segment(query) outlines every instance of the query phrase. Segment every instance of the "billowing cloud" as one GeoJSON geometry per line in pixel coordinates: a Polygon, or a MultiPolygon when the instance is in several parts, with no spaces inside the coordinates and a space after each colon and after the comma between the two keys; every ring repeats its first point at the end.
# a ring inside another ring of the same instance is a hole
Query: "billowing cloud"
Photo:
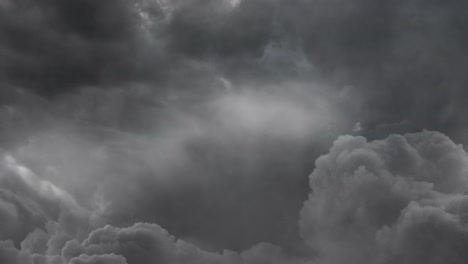
{"type": "Polygon", "coordinates": [[[160,98],[151,90],[140,86],[106,92],[91,88],[75,95],[62,98],[60,102],[47,106],[53,109],[43,118],[54,124],[30,134],[27,140],[11,150],[10,156],[20,164],[25,171],[49,182],[69,193],[81,206],[93,211],[96,222],[109,221],[114,224],[144,221],[159,223],[178,235],[208,244],[205,240],[226,241],[226,246],[243,248],[260,241],[285,241],[297,236],[295,216],[307,194],[304,176],[309,167],[302,167],[300,157],[305,149],[304,142],[314,145],[321,145],[332,136],[341,117],[334,107],[333,97],[325,94],[305,92],[305,86],[295,83],[284,83],[297,91],[288,95],[281,91],[282,85],[261,87],[255,93],[248,85],[240,91],[225,88],[229,84],[217,83],[219,89],[208,98],[184,97],[184,93],[177,93],[177,97],[160,98]],[[248,220],[253,218],[269,223],[260,228],[248,220]],[[277,233],[271,232],[275,225],[285,225],[286,229],[277,233]],[[289,189],[282,189],[286,185],[302,191],[288,195],[289,189]],[[252,207],[241,207],[240,200],[244,203],[255,203],[252,207]],[[237,215],[241,221],[233,221],[231,214],[237,215]],[[193,218],[197,209],[205,212],[193,218]],[[293,195],[293,200],[281,198],[293,195]],[[266,187],[263,181],[272,181],[266,187]],[[291,156],[283,156],[285,150],[291,156]],[[195,105],[186,105],[189,100],[195,105]],[[238,235],[230,236],[235,231],[238,235]]]}
{"type": "Polygon", "coordinates": [[[316,168],[310,176],[310,184],[312,191],[302,210],[300,222],[302,236],[308,245],[317,250],[322,263],[438,263],[442,262],[463,263],[468,259],[463,249],[467,244],[468,234],[465,226],[466,210],[464,204],[468,182],[467,174],[468,166],[468,157],[461,145],[456,145],[446,136],[437,132],[424,131],[420,133],[401,135],[393,135],[383,140],[369,142],[363,137],[343,136],[336,140],[329,153],[316,160],[316,168]]]}
{"type": "Polygon", "coordinates": [[[304,260],[314,263],[370,262],[375,263],[463,262],[467,257],[458,248],[465,243],[464,215],[466,172],[464,148],[457,143],[466,143],[466,60],[459,54],[466,54],[466,4],[459,1],[429,2],[425,1],[319,0],[153,0],[114,1],[67,0],[0,0],[0,217],[1,263],[139,263],[143,261],[170,263],[300,263],[304,260]],[[440,250],[431,249],[433,239],[446,241],[440,250]],[[327,155],[318,159],[340,134],[357,135],[339,137],[327,155]],[[442,132],[406,134],[426,129],[442,132]],[[305,203],[298,228],[297,221],[304,199],[305,203]],[[306,176],[311,172],[311,195],[306,176]]]}
{"type": "Polygon", "coordinates": [[[10,240],[0,243],[0,259],[6,263],[23,264],[50,263],[54,264],[71,263],[75,264],[88,263],[120,264],[153,263],[185,263],[189,264],[200,263],[252,264],[263,263],[302,263],[303,260],[289,257],[278,247],[265,243],[256,246],[239,254],[233,251],[226,250],[221,253],[204,251],[192,244],[181,240],[177,240],[161,227],[155,224],[138,223],[126,228],[117,228],[108,225],[90,232],[88,236],[81,239],[69,237],[65,239],[60,229],[50,230],[48,234],[41,230],[37,230],[29,234],[27,238],[21,243],[21,249],[17,249],[10,240]],[[58,236],[63,236],[59,243],[55,238],[58,236]],[[62,246],[58,251],[53,249],[58,245],[62,246]]]}
{"type": "MultiPolygon", "coordinates": [[[[310,176],[311,193],[302,210],[299,218],[300,234],[304,241],[303,253],[287,253],[280,247],[267,243],[261,243],[241,252],[226,250],[219,252],[203,249],[201,245],[177,238],[156,223],[136,223],[127,227],[119,227],[110,225],[94,228],[89,225],[92,220],[62,208],[60,214],[29,233],[17,247],[10,241],[2,241],[0,258],[9,263],[29,264],[42,263],[210,263],[250,264],[265,263],[363,263],[439,263],[446,260],[455,263],[465,263],[468,257],[464,249],[468,240],[468,231],[465,226],[466,217],[468,156],[460,145],[455,144],[446,136],[437,132],[424,131],[419,133],[390,136],[384,140],[368,141],[364,137],[342,136],[335,141],[329,153],[318,158],[316,162],[316,168],[310,176]]],[[[58,203],[67,201],[65,196],[56,196],[52,191],[53,198],[58,203]]],[[[37,196],[43,196],[41,185],[37,185],[37,196]]],[[[22,181],[21,175],[16,175],[22,181]]]]}

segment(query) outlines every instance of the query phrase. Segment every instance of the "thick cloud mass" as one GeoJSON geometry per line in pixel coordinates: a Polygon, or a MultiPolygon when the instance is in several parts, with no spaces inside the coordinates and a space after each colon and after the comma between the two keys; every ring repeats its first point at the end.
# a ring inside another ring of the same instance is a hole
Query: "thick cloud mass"
{"type": "MultiPolygon", "coordinates": [[[[423,131],[419,133],[400,135],[392,135],[383,140],[369,141],[360,136],[341,136],[334,143],[329,153],[318,158],[316,162],[316,168],[310,176],[311,192],[301,211],[299,218],[300,234],[303,240],[302,253],[287,253],[280,247],[267,243],[261,243],[239,253],[229,250],[218,252],[207,250],[187,240],[178,239],[157,224],[145,223],[136,223],[126,227],[103,225],[96,227],[96,214],[79,207],[59,188],[46,181],[30,186],[30,181],[40,181],[26,168],[8,156],[3,166],[11,171],[11,177],[21,180],[23,187],[29,186],[28,194],[23,190],[23,203],[29,195],[37,197],[34,207],[22,209],[23,204],[15,203],[4,210],[39,210],[55,204],[60,206],[56,215],[43,213],[42,223],[32,228],[23,241],[16,246],[11,240],[0,242],[0,260],[4,263],[33,264],[40,263],[139,263],[216,263],[225,264],[294,263],[370,263],[374,264],[407,263],[466,263],[468,259],[465,249],[468,245],[467,213],[468,157],[461,145],[457,145],[446,136],[438,132],[423,131]],[[43,187],[56,188],[56,192],[43,192],[43,187]]],[[[17,224],[18,216],[12,214],[13,223],[17,224]]]]}
{"type": "Polygon", "coordinates": [[[464,1],[299,0],[0,0],[0,242],[0,263],[38,264],[79,263],[334,263],[466,263],[466,153],[459,143],[467,144],[466,101],[468,20],[464,1]]]}
{"type": "Polygon", "coordinates": [[[110,264],[137,263],[142,264],[149,263],[224,263],[229,264],[240,263],[302,263],[303,260],[291,258],[285,255],[280,248],[266,243],[260,244],[251,249],[238,254],[232,251],[226,250],[222,253],[213,253],[202,250],[190,243],[181,240],[177,240],[161,227],[155,224],[147,224],[139,223],[126,228],[117,228],[108,225],[90,232],[88,236],[80,240],[72,237],[59,227],[49,230],[48,234],[41,230],[37,230],[29,234],[27,238],[21,243],[20,251],[9,241],[1,242],[0,247],[0,260],[4,263],[32,264],[41,263],[70,263],[74,264],[83,263],[103,263],[110,264]]]}
{"type": "Polygon", "coordinates": [[[468,256],[464,249],[468,244],[468,231],[466,227],[466,195],[468,184],[468,157],[462,147],[453,143],[447,136],[437,132],[425,131],[417,134],[393,135],[383,140],[369,142],[363,137],[343,136],[337,139],[328,154],[320,157],[316,162],[316,168],[310,176],[310,184],[312,191],[302,210],[300,222],[302,236],[306,243],[318,251],[322,263],[466,263],[468,256]]]}

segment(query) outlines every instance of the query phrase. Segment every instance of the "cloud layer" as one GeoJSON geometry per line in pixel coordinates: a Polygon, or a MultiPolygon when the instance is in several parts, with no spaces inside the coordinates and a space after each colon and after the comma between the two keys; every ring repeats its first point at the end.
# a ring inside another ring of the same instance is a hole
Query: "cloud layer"
{"type": "Polygon", "coordinates": [[[466,209],[464,205],[466,201],[468,158],[462,146],[454,144],[447,136],[437,132],[425,131],[417,134],[393,135],[383,140],[369,142],[363,137],[343,136],[337,139],[328,154],[320,157],[316,162],[316,168],[310,176],[310,185],[313,191],[301,212],[301,234],[307,244],[316,249],[321,259],[320,263],[426,263],[439,263],[448,261],[454,263],[464,263],[468,258],[463,249],[467,244],[466,209]]]}
{"type": "MultiPolygon", "coordinates": [[[[136,223],[126,227],[99,224],[92,212],[76,206],[65,193],[45,180],[41,184],[29,185],[38,180],[28,169],[15,162],[12,157],[5,157],[4,169],[10,169],[10,175],[21,182],[16,185],[25,189],[12,191],[21,201],[2,197],[2,215],[11,219],[10,224],[16,224],[23,219],[11,212],[22,210],[41,217],[17,248],[12,241],[6,240],[1,243],[0,258],[5,263],[221,263],[348,263],[439,263],[447,261],[454,263],[465,263],[468,257],[464,249],[468,242],[468,231],[465,226],[467,210],[466,201],[468,157],[463,148],[439,132],[424,131],[419,133],[390,136],[384,140],[368,141],[363,137],[342,136],[335,141],[329,153],[317,159],[316,168],[310,176],[311,192],[299,215],[300,234],[303,240],[302,253],[288,253],[279,247],[268,243],[261,243],[239,253],[227,250],[218,253],[182,239],[177,239],[159,225],[148,223],[136,223]],[[54,204],[58,207],[56,215],[37,210],[49,208],[54,204]],[[44,187],[55,188],[56,192],[43,192],[44,187]],[[25,207],[33,201],[27,197],[36,197],[32,207],[25,207]],[[24,177],[24,173],[30,173],[30,177],[24,177]]],[[[24,229],[25,221],[19,224],[24,229]]]]}
{"type": "Polygon", "coordinates": [[[301,263],[461,263],[465,263],[465,224],[466,153],[459,143],[466,143],[466,63],[462,55],[466,53],[467,32],[466,4],[459,1],[285,0],[100,0],[0,0],[0,218],[1,262],[10,263],[301,263]]]}

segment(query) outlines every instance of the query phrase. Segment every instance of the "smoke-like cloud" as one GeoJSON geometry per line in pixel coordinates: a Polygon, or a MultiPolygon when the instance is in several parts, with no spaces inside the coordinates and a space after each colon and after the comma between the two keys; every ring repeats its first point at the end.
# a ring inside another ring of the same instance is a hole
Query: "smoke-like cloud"
{"type": "MultiPolygon", "coordinates": [[[[271,263],[357,263],[439,263],[444,260],[453,263],[465,263],[468,257],[464,249],[468,240],[468,232],[465,225],[466,215],[468,157],[464,150],[444,135],[437,132],[424,131],[420,133],[391,136],[383,140],[369,141],[362,137],[342,136],[336,140],[329,153],[320,157],[316,162],[316,168],[310,176],[311,193],[302,210],[299,219],[300,233],[304,241],[304,253],[293,255],[274,245],[262,243],[240,253],[228,250],[217,253],[182,239],[177,239],[159,225],[146,223],[136,223],[127,227],[105,226],[93,228],[91,212],[78,213],[62,206],[60,215],[28,234],[18,248],[10,241],[2,241],[0,259],[6,263],[207,263],[240,263],[244,264],[271,263]]],[[[38,185],[35,190],[38,196],[46,196],[38,185]]],[[[56,203],[66,202],[68,198],[62,195],[56,203]]],[[[16,175],[21,178],[20,173],[16,170],[16,175]]]]}
{"type": "Polygon", "coordinates": [[[465,205],[467,185],[468,156],[460,145],[456,145],[446,136],[437,132],[425,131],[417,134],[393,135],[383,140],[369,142],[363,137],[343,136],[337,139],[327,155],[321,156],[316,162],[316,168],[310,176],[310,185],[313,191],[301,212],[300,226],[302,236],[308,245],[317,250],[321,263],[439,263],[444,262],[465,263],[468,257],[463,249],[467,246],[466,213],[465,205]]]}
{"type": "Polygon", "coordinates": [[[466,63],[462,55],[466,53],[466,4],[459,1],[429,2],[425,1],[317,0],[136,0],[132,1],[50,0],[0,0],[0,217],[1,263],[303,263],[428,263],[467,262],[460,248],[465,247],[464,206],[466,179],[465,150],[457,143],[466,143],[465,107],[466,63]],[[314,162],[341,134],[355,134],[338,138],[328,154],[314,162]],[[438,131],[409,134],[424,129],[438,131]],[[306,176],[313,170],[309,186],[306,176]]]}
{"type": "Polygon", "coordinates": [[[178,235],[191,239],[227,243],[227,247],[245,247],[262,240],[284,242],[297,236],[296,215],[307,192],[303,175],[307,173],[308,167],[301,167],[303,151],[307,151],[304,141],[319,147],[336,129],[341,115],[333,109],[338,100],[325,94],[306,92],[301,84],[286,83],[296,93],[284,94],[280,87],[269,86],[269,92],[259,87],[257,91],[247,86],[241,90],[227,89],[222,82],[217,84],[221,90],[205,98],[185,97],[161,99],[152,91],[144,87],[134,87],[127,90],[116,89],[112,92],[103,92],[97,89],[88,89],[77,95],[62,98],[58,103],[46,104],[51,109],[43,118],[52,124],[30,134],[26,142],[11,150],[10,155],[31,172],[65,190],[84,208],[95,211],[96,220],[118,224],[139,221],[157,222],[178,235]],[[271,221],[260,228],[248,220],[271,221]],[[282,232],[270,233],[275,225],[286,226],[282,232]],[[302,191],[291,195],[284,186],[302,191]],[[235,232],[247,232],[241,236],[234,235],[235,232]],[[186,100],[196,101],[187,106],[186,100]],[[197,216],[197,210],[204,213],[197,216]],[[289,157],[282,155],[290,152],[289,157]],[[231,228],[241,229],[234,232],[231,228]]]}

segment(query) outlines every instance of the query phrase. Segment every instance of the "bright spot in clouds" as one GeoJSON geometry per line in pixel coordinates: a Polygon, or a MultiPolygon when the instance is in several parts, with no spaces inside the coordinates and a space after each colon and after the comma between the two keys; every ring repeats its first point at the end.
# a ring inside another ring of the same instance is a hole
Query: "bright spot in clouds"
{"type": "Polygon", "coordinates": [[[297,98],[287,98],[270,94],[250,92],[243,92],[239,93],[230,93],[220,98],[215,104],[219,114],[224,121],[230,126],[260,135],[270,135],[283,137],[300,138],[313,134],[324,128],[324,127],[331,119],[332,115],[328,105],[323,101],[318,98],[307,98],[303,100],[297,100],[297,98]]]}
{"type": "Polygon", "coordinates": [[[18,163],[14,157],[10,155],[6,155],[3,161],[6,168],[7,168],[16,175],[29,187],[37,191],[42,197],[46,197],[50,199],[56,199],[64,203],[68,206],[78,207],[78,205],[75,201],[69,194],[52,183],[46,180],[41,179],[33,172],[28,168],[18,163]]]}
{"type": "Polygon", "coordinates": [[[240,4],[241,0],[227,0],[227,1],[231,6],[236,7],[240,4]]]}

